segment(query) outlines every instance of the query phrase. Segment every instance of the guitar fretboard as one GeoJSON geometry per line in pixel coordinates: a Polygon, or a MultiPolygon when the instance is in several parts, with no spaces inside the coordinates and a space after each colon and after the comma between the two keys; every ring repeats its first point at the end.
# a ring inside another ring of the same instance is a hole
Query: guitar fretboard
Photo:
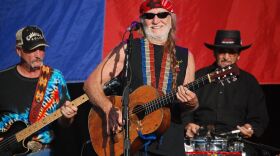
{"type": "MultiPolygon", "coordinates": [[[[47,116],[31,125],[28,127],[22,130],[15,134],[16,140],[19,142],[26,138],[30,136],[34,133],[36,132],[45,126],[49,124],[57,119],[62,116],[60,109],[57,110],[48,116],[47,116]]],[[[85,102],[89,99],[87,95],[85,94],[84,94],[79,97],[72,101],[71,100],[71,105],[76,106],[78,106],[85,102]]]]}
{"type": "MultiPolygon", "coordinates": [[[[143,105],[145,109],[145,115],[147,115],[154,111],[167,105],[173,103],[176,98],[176,94],[178,91],[177,89],[170,92],[165,95],[158,98],[150,102],[143,105]]],[[[184,85],[185,88],[186,86],[189,90],[194,91],[203,86],[207,84],[211,83],[210,73],[206,75],[201,77],[190,83],[186,85],[184,85]]]]}

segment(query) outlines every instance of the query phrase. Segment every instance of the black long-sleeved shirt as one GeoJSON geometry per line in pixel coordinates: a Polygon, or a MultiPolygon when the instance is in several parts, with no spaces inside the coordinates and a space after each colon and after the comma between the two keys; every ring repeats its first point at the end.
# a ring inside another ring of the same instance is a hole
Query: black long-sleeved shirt
{"type": "MultiPolygon", "coordinates": [[[[265,97],[263,92],[256,79],[250,74],[240,69],[240,73],[237,80],[228,84],[225,80],[223,83],[212,83],[205,86],[196,91],[199,101],[199,105],[198,109],[191,113],[191,122],[195,123],[199,125],[214,125],[216,132],[225,132],[237,129],[236,126],[238,125],[242,126],[246,123],[253,125],[254,135],[258,137],[263,133],[268,124],[268,116],[266,106],[265,97]]],[[[196,72],[197,78],[205,75],[209,73],[214,71],[218,66],[215,64],[201,69],[196,72]]]]}

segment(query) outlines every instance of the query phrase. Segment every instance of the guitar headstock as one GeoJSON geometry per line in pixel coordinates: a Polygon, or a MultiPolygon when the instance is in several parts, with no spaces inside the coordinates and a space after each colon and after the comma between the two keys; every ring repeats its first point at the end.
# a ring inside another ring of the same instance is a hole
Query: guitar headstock
{"type": "Polygon", "coordinates": [[[209,76],[210,82],[215,82],[219,81],[219,82],[223,83],[224,79],[225,80],[230,83],[232,81],[236,81],[237,79],[238,74],[239,76],[239,69],[237,65],[236,64],[232,64],[222,68],[219,68],[215,71],[210,73],[209,76]]]}

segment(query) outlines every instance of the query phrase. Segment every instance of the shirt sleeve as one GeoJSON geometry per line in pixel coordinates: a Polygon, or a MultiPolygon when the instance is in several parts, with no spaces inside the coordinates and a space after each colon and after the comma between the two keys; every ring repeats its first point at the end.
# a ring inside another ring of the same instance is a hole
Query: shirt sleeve
{"type": "Polygon", "coordinates": [[[249,124],[253,125],[254,135],[258,137],[262,135],[264,131],[268,124],[269,119],[267,111],[266,104],[265,96],[262,89],[259,85],[257,81],[257,80],[254,79],[247,82],[252,82],[250,85],[250,92],[248,100],[248,105],[247,112],[248,110],[247,117],[246,117],[249,124]]]}
{"type": "Polygon", "coordinates": [[[59,72],[60,74],[58,75],[59,83],[58,85],[59,89],[59,95],[60,99],[59,106],[60,107],[66,102],[64,101],[69,101],[71,100],[67,85],[67,84],[61,72],[59,72]]]}

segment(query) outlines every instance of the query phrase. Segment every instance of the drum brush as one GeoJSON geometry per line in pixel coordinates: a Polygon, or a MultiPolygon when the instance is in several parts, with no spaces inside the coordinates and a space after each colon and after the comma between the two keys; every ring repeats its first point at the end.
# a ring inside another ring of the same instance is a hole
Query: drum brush
{"type": "Polygon", "coordinates": [[[223,136],[228,135],[240,133],[240,130],[235,130],[231,131],[219,134],[219,135],[223,136]]]}

